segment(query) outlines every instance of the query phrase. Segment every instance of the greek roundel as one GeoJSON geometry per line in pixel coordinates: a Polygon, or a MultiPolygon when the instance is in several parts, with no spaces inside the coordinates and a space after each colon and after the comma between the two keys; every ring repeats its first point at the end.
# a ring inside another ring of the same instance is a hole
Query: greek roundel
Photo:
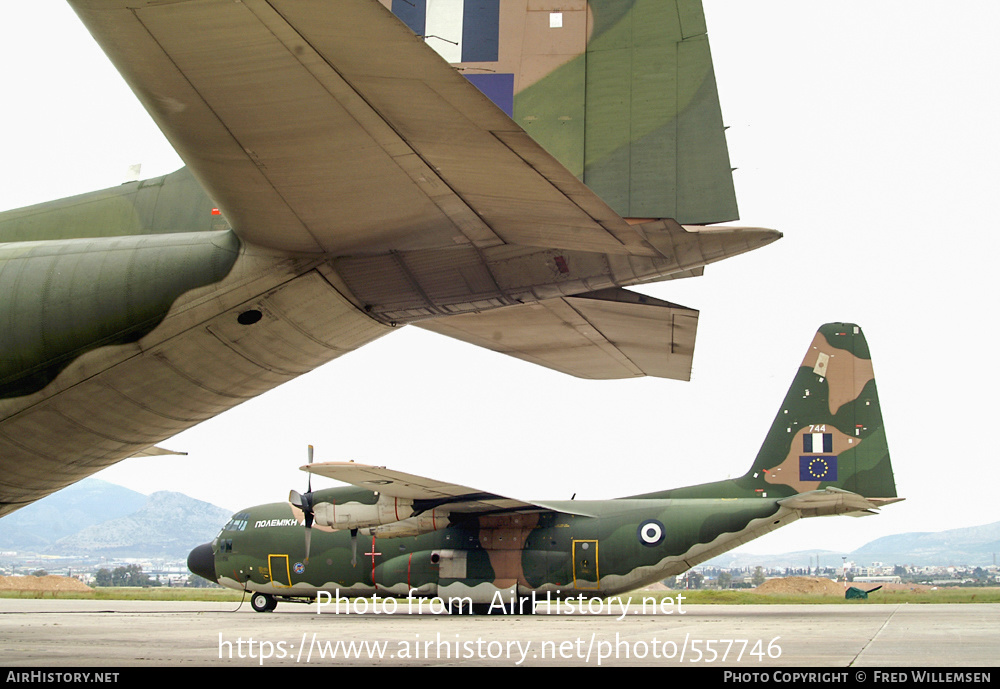
{"type": "Polygon", "coordinates": [[[638,529],[638,538],[643,545],[650,547],[658,545],[662,542],[665,534],[664,527],[662,523],[655,519],[651,519],[643,522],[638,529]]]}

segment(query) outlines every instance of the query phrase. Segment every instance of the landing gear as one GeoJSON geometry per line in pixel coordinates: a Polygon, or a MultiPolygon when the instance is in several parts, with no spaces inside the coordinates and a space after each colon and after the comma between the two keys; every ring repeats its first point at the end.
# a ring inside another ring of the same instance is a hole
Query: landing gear
{"type": "Polygon", "coordinates": [[[257,612],[271,612],[276,608],[277,600],[274,596],[258,592],[252,595],[250,602],[253,609],[257,612]]]}
{"type": "Polygon", "coordinates": [[[448,599],[448,611],[450,615],[475,614],[472,609],[473,604],[469,603],[467,604],[462,598],[448,599]]]}
{"type": "Polygon", "coordinates": [[[534,598],[530,596],[520,597],[518,601],[518,612],[515,614],[532,615],[536,614],[536,607],[534,598]]]}
{"type": "Polygon", "coordinates": [[[500,609],[495,608],[488,603],[471,603],[471,614],[479,616],[501,614],[500,609]]]}

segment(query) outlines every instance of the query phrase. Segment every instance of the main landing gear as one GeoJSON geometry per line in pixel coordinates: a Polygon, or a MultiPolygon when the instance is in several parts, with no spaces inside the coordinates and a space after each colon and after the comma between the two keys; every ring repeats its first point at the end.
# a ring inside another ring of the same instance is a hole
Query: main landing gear
{"type": "Polygon", "coordinates": [[[277,600],[273,595],[257,592],[251,596],[250,602],[253,609],[257,612],[270,612],[274,610],[277,604],[277,600]]]}

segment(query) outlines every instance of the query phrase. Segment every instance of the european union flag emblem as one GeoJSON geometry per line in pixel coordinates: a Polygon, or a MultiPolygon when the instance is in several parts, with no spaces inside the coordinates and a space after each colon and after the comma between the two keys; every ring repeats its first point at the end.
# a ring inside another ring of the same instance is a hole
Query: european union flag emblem
{"type": "Polygon", "coordinates": [[[800,481],[837,481],[837,456],[800,456],[800,481]]]}

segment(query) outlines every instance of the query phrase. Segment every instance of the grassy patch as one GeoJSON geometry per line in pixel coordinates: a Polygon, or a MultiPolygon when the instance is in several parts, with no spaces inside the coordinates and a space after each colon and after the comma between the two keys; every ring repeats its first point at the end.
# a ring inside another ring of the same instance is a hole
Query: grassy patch
{"type": "Polygon", "coordinates": [[[92,592],[68,591],[46,591],[14,590],[0,591],[0,598],[41,599],[108,600],[188,601],[240,601],[243,596],[242,592],[219,588],[185,588],[163,587],[148,588],[128,587],[95,587],[92,592]]]}
{"type": "Polygon", "coordinates": [[[843,595],[799,594],[763,594],[748,590],[701,590],[632,592],[632,605],[641,605],[644,598],[653,598],[676,597],[681,593],[684,597],[682,605],[709,604],[738,605],[753,604],[861,604],[872,603],[893,604],[908,603],[912,604],[943,603],[1000,603],[1000,588],[961,588],[956,587],[925,591],[895,590],[881,590],[871,593],[867,600],[846,600],[843,595]]]}
{"type": "MultiPolygon", "coordinates": [[[[678,594],[683,595],[682,605],[718,604],[724,605],[771,604],[849,604],[858,605],[871,604],[988,603],[1000,603],[1000,588],[959,588],[955,587],[929,591],[883,590],[872,593],[867,600],[846,600],[843,596],[808,594],[763,594],[747,590],[722,590],[640,591],[622,596],[631,598],[631,605],[640,609],[645,599],[647,608],[661,605],[660,600],[670,597],[674,602],[667,601],[662,605],[676,609],[678,594]]],[[[198,601],[217,602],[240,601],[243,596],[242,592],[218,588],[166,588],[99,587],[90,592],[66,591],[0,591],[0,598],[45,599],[138,600],[159,601],[198,601]]]]}

